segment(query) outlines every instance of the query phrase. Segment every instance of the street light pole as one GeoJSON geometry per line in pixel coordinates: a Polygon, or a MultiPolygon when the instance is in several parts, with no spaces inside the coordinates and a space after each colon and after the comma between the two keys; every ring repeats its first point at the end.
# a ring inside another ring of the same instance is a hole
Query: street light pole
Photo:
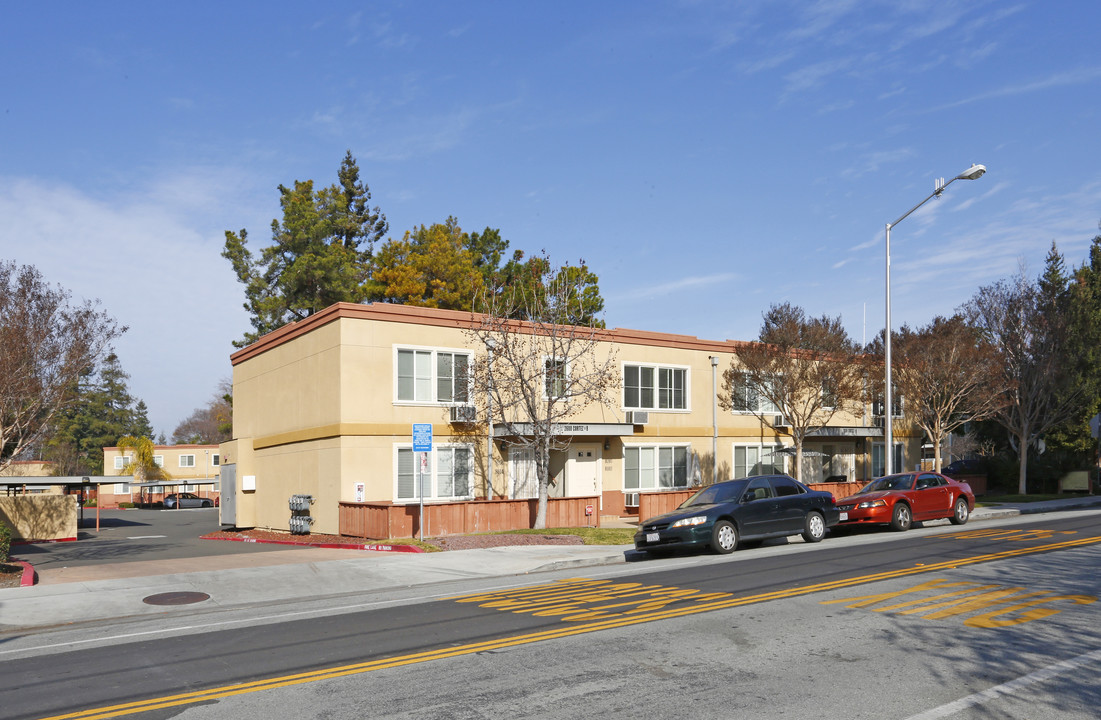
{"type": "Polygon", "coordinates": [[[980,178],[986,171],[986,166],[973,164],[970,168],[945,183],[941,178],[936,183],[936,190],[892,223],[886,224],[885,313],[885,327],[884,348],[885,370],[884,409],[884,475],[893,474],[893,431],[892,414],[893,400],[892,396],[891,321],[891,305],[890,272],[891,268],[890,239],[891,229],[931,199],[940,196],[949,185],[956,180],[971,180],[980,178]]]}

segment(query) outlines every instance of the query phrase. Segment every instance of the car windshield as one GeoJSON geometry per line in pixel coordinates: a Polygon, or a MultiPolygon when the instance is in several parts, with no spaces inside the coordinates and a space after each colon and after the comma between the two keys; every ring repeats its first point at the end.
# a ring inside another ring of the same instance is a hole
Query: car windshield
{"type": "Polygon", "coordinates": [[[876,479],[861,489],[860,493],[865,493],[879,491],[889,491],[908,490],[912,488],[914,477],[913,473],[887,476],[876,479]]]}
{"type": "Polygon", "coordinates": [[[738,498],[745,485],[744,482],[714,484],[702,489],[683,503],[680,508],[729,502],[738,498]]]}

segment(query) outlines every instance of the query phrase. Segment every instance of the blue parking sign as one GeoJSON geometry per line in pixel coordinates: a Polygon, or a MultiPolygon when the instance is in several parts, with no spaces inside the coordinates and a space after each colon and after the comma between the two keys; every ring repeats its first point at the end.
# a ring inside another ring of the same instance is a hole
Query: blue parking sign
{"type": "Polygon", "coordinates": [[[428,452],[432,451],[432,423],[414,423],[412,426],[413,448],[413,452],[428,452]]]}

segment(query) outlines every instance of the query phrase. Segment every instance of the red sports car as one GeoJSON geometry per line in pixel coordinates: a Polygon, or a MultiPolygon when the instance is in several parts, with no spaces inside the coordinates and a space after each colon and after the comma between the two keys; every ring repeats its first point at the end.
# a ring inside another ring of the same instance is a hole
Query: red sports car
{"type": "Polygon", "coordinates": [[[976,500],[969,485],[933,472],[912,472],[884,476],[871,482],[854,495],[838,500],[836,504],[841,516],[840,525],[875,524],[888,524],[895,530],[904,531],[909,529],[913,522],[945,518],[958,525],[966,523],[976,500]]]}

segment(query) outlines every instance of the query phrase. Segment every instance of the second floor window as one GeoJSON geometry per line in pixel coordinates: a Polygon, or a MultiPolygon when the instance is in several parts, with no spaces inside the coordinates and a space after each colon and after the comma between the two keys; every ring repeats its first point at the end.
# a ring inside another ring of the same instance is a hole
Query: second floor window
{"type": "Polygon", "coordinates": [[[195,467],[195,455],[191,454],[186,454],[184,455],[180,455],[179,460],[179,468],[190,468],[195,467]]]}
{"type": "Polygon", "coordinates": [[[779,409],[759,388],[745,373],[738,373],[735,377],[731,395],[731,404],[735,412],[766,413],[778,413],[779,409]]]}
{"type": "Polygon", "coordinates": [[[655,367],[639,365],[624,365],[624,407],[628,409],[687,409],[687,370],[683,368],[655,367]]]}
{"type": "Polygon", "coordinates": [[[397,397],[398,401],[450,403],[467,403],[469,396],[469,354],[439,350],[398,349],[397,354],[397,397]]]}
{"type": "Polygon", "coordinates": [[[549,399],[563,399],[567,397],[568,389],[568,369],[566,361],[562,359],[549,357],[544,360],[545,382],[545,397],[549,399]]]}

